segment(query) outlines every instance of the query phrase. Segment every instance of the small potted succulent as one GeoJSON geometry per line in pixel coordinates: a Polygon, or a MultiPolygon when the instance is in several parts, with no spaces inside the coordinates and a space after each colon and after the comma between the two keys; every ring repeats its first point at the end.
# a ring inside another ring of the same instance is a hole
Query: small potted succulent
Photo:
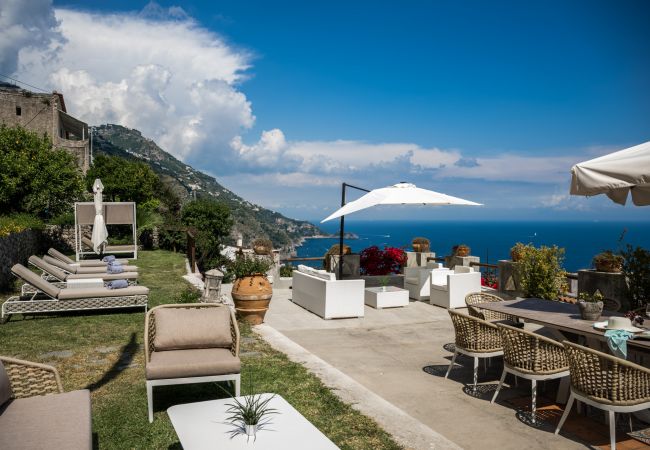
{"type": "Polygon", "coordinates": [[[270,422],[270,415],[279,413],[277,409],[269,407],[269,403],[276,395],[271,395],[263,398],[262,394],[244,396],[242,401],[235,397],[231,399],[235,402],[225,405],[228,406],[227,413],[231,415],[227,416],[227,421],[245,433],[249,439],[252,435],[255,439],[257,432],[270,422]]]}
{"type": "Polygon", "coordinates": [[[593,263],[596,270],[600,272],[616,273],[620,273],[622,269],[624,259],[623,256],[614,253],[610,250],[607,250],[600,253],[593,258],[593,263]]]}
{"type": "Polygon", "coordinates": [[[604,297],[597,289],[592,295],[586,292],[581,292],[578,297],[578,305],[582,319],[585,320],[594,321],[598,320],[602,313],[603,309],[603,301],[604,297]]]}
{"type": "Polygon", "coordinates": [[[510,250],[510,254],[512,262],[518,262],[522,260],[524,256],[524,253],[527,247],[526,245],[520,242],[517,242],[510,250]]]}
{"type": "Polygon", "coordinates": [[[268,239],[258,238],[253,241],[252,246],[254,253],[258,255],[271,255],[273,251],[273,246],[272,241],[268,239]]]}
{"type": "Polygon", "coordinates": [[[429,239],[422,237],[415,237],[412,241],[412,247],[414,252],[419,253],[429,252],[430,250],[430,243],[429,239]]]}
{"type": "Polygon", "coordinates": [[[452,248],[452,252],[453,256],[464,257],[469,256],[471,250],[469,246],[465,244],[458,244],[452,248]]]}
{"type": "Polygon", "coordinates": [[[380,276],[379,278],[379,282],[381,289],[382,293],[383,292],[387,291],[387,286],[389,285],[390,281],[390,276],[380,276]]]}

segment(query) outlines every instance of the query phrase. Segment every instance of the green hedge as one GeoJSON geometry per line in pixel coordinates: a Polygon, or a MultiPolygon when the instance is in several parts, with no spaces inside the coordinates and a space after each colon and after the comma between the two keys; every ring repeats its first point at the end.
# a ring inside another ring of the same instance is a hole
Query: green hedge
{"type": "Polygon", "coordinates": [[[44,223],[39,219],[28,214],[20,213],[7,216],[0,216],[0,238],[14,233],[18,233],[28,229],[44,229],[44,223]]]}

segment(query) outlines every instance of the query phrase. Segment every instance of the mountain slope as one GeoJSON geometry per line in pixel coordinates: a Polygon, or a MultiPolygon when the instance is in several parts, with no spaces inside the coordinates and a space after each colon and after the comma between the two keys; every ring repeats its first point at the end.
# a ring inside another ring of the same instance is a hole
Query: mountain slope
{"type": "Polygon", "coordinates": [[[193,188],[198,196],[210,196],[225,203],[230,207],[234,222],[232,238],[241,232],[245,244],[258,237],[269,237],[276,246],[289,247],[298,242],[304,237],[320,234],[320,230],[311,223],[287,218],[281,214],[251,203],[238,196],[218,183],[216,179],[203,173],[180,161],[157,146],[153,140],[145,138],[139,131],[116,125],[108,124],[94,127],[93,138],[93,154],[98,153],[143,161],[149,165],[160,177],[163,182],[171,187],[178,196],[184,200],[190,199],[193,188]]]}

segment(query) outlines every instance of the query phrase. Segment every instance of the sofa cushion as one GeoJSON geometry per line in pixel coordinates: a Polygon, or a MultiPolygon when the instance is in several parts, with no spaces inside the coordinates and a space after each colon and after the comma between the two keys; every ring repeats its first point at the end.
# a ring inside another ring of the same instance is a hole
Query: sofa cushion
{"type": "Polygon", "coordinates": [[[143,286],[129,286],[128,288],[113,290],[105,288],[81,288],[61,289],[58,296],[59,300],[79,299],[101,297],[117,297],[139,295],[148,295],[149,289],[143,286]]]}
{"type": "Polygon", "coordinates": [[[209,348],[207,349],[172,350],[168,351],[154,351],[151,355],[150,360],[146,366],[146,378],[150,380],[158,379],[208,376],[240,373],[241,368],[240,359],[232,355],[229,349],[219,348],[209,348]]]}
{"type": "Polygon", "coordinates": [[[0,361],[0,407],[11,398],[13,394],[11,387],[10,381],[3,365],[2,361],[0,361]]]}
{"type": "Polygon", "coordinates": [[[229,307],[196,308],[159,308],[154,311],[155,317],[156,333],[154,341],[154,348],[158,351],[162,351],[186,349],[217,348],[230,348],[232,344],[231,328],[230,323],[231,319],[229,307]]]}
{"type": "MultiPolygon", "coordinates": [[[[99,267],[79,267],[73,266],[76,274],[107,274],[108,272],[107,266],[99,267]]],[[[131,265],[123,265],[122,268],[124,272],[138,272],[138,267],[131,265]]]]}
{"type": "Polygon", "coordinates": [[[80,390],[61,394],[54,394],[13,400],[0,409],[0,448],[4,450],[21,449],[65,449],[76,450],[92,448],[92,427],[90,394],[88,390],[80,390]]]}
{"type": "Polygon", "coordinates": [[[408,277],[404,279],[406,285],[407,284],[411,284],[415,285],[419,284],[419,278],[417,277],[408,277]]]}

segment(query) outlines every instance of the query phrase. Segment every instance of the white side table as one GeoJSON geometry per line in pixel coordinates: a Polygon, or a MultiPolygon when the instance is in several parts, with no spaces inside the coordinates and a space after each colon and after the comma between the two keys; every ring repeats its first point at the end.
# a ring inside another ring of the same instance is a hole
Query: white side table
{"type": "Polygon", "coordinates": [[[77,288],[104,288],[104,283],[103,279],[99,278],[86,278],[84,279],[72,279],[66,281],[66,288],[72,289],[77,288]]]}
{"type": "Polygon", "coordinates": [[[365,288],[364,300],[366,305],[379,309],[386,308],[407,306],[409,303],[409,292],[410,291],[393,286],[386,286],[385,288],[377,287],[365,288]]]}
{"type": "MultiPolygon", "coordinates": [[[[285,450],[335,450],[339,448],[280,396],[276,395],[267,405],[277,410],[278,414],[269,415],[270,423],[263,429],[258,431],[256,437],[248,437],[244,434],[233,434],[234,426],[226,421],[228,405],[234,403],[231,398],[171,406],[167,412],[184,450],[238,450],[242,449],[285,450]]],[[[265,398],[273,394],[261,394],[265,398]]],[[[239,397],[240,401],[245,397],[239,397]]]]}

